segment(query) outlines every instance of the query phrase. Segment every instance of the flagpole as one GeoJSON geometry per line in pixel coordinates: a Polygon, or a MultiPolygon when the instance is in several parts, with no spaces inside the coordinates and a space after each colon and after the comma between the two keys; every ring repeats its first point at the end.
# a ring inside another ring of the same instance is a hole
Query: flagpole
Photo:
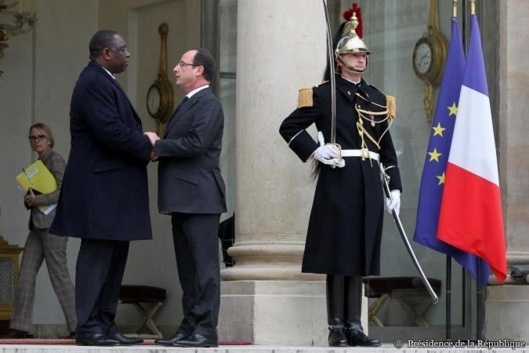
{"type": "MultiPolygon", "coordinates": [[[[476,308],[477,312],[476,321],[476,329],[477,331],[476,336],[477,340],[483,340],[484,338],[483,331],[484,317],[483,292],[483,285],[481,280],[476,281],[477,285],[476,296],[476,308]]],[[[482,259],[478,256],[477,261],[478,278],[481,279],[482,273],[481,269],[482,263],[482,259]]],[[[470,0],[470,15],[475,15],[476,11],[475,0],[470,0]]]]}
{"type": "MultiPolygon", "coordinates": [[[[467,339],[471,339],[472,335],[471,329],[472,323],[470,312],[472,306],[471,299],[472,301],[471,285],[469,285],[469,272],[464,268],[462,268],[462,300],[463,304],[462,313],[463,327],[466,327],[467,335],[467,339]]],[[[468,21],[466,16],[468,3],[467,1],[463,1],[462,6],[463,6],[462,13],[463,13],[462,20],[462,28],[463,32],[462,39],[465,56],[468,52],[468,47],[469,27],[470,21],[468,21]]]]}
{"type": "Polygon", "coordinates": [[[446,303],[446,320],[445,324],[446,332],[446,340],[451,340],[451,304],[452,290],[451,286],[452,268],[451,264],[452,262],[452,258],[450,255],[446,255],[446,283],[445,287],[446,303]]]}
{"type": "MultiPolygon", "coordinates": [[[[463,268],[462,271],[462,286],[464,291],[463,294],[463,300],[464,316],[467,334],[467,339],[472,339],[472,319],[471,315],[472,303],[472,283],[470,275],[468,271],[463,268]]],[[[469,30],[468,22],[463,25],[467,30],[465,35],[463,35],[463,41],[466,54],[468,51],[468,41],[465,36],[468,36],[469,30]]],[[[475,270],[478,271],[478,269],[475,270]]]]}
{"type": "Polygon", "coordinates": [[[463,268],[462,270],[463,282],[462,286],[463,290],[464,300],[464,312],[465,324],[467,335],[467,339],[471,339],[473,337],[472,332],[472,300],[473,296],[472,295],[472,282],[469,280],[470,276],[470,272],[463,268]]]}
{"type": "MultiPolygon", "coordinates": [[[[483,326],[484,322],[483,317],[484,317],[483,312],[484,308],[483,301],[483,285],[481,280],[482,274],[482,259],[478,256],[476,260],[477,262],[478,279],[476,282],[476,340],[484,340],[483,331],[483,326]]],[[[476,9],[475,0],[470,0],[470,15],[472,16],[476,14],[476,9]]]]}
{"type": "MultiPolygon", "coordinates": [[[[445,322],[446,340],[452,340],[451,319],[451,313],[452,291],[452,256],[446,254],[446,279],[445,290],[446,302],[445,307],[446,315],[445,322]]],[[[455,18],[457,17],[457,0],[453,0],[453,12],[452,17],[455,18]]]]}
{"type": "MultiPolygon", "coordinates": [[[[479,325],[480,317],[480,306],[479,295],[481,283],[481,269],[479,265],[481,264],[480,259],[478,256],[476,260],[477,264],[477,271],[478,277],[476,277],[480,280],[476,280],[476,309],[477,313],[476,318],[476,339],[480,339],[480,323],[479,325]]],[[[475,15],[475,0],[470,0],[470,16],[475,15]]],[[[468,297],[471,301],[472,296],[471,290],[468,297]]],[[[471,285],[470,288],[472,287],[471,285]]]]}
{"type": "MultiPolygon", "coordinates": [[[[476,298],[477,301],[476,306],[477,313],[476,322],[477,334],[476,332],[477,340],[483,340],[484,338],[483,330],[484,322],[484,302],[483,304],[484,298],[483,289],[484,287],[480,279],[479,281],[476,281],[477,285],[476,298]]],[[[478,257],[477,259],[478,269],[478,278],[481,278],[482,274],[482,259],[478,257]]]]}

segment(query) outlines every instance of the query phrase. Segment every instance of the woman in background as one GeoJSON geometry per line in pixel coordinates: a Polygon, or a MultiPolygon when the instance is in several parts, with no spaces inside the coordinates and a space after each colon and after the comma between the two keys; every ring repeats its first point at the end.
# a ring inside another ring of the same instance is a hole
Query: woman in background
{"type": "Polygon", "coordinates": [[[38,207],[55,204],[58,200],[65,167],[65,161],[61,155],[53,151],[54,141],[51,129],[45,123],[36,123],[29,128],[29,141],[31,149],[38,154],[38,159],[41,160],[57,181],[57,190],[47,194],[35,194],[30,189],[24,197],[24,203],[26,208],[30,209],[29,232],[24,248],[20,268],[13,315],[10,324],[10,329],[4,338],[27,338],[32,327],[36,276],[45,259],[51,282],[65,316],[68,330],[73,338],[77,322],[74,299],[75,292],[67,266],[66,250],[68,238],[49,234],[48,230],[55,216],[55,208],[48,214],[43,213],[38,207]]]}

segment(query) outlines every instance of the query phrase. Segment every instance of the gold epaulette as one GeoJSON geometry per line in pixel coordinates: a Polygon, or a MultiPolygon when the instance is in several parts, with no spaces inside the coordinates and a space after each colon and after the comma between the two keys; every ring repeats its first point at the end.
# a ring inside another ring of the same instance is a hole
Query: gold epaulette
{"type": "Polygon", "coordinates": [[[391,119],[394,119],[396,116],[396,99],[394,96],[388,95],[386,96],[387,104],[388,114],[391,119]]]}
{"type": "Polygon", "coordinates": [[[313,88],[311,87],[305,87],[307,88],[303,88],[299,89],[298,96],[298,108],[307,107],[312,107],[313,105],[313,88]]]}

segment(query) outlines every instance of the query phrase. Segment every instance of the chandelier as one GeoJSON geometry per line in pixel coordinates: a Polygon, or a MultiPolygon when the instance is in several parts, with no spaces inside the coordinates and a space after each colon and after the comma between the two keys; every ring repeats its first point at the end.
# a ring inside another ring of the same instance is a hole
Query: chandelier
{"type": "MultiPolygon", "coordinates": [[[[31,0],[30,11],[26,11],[22,0],[13,0],[6,2],[10,0],[0,0],[0,15],[3,12],[7,13],[10,9],[14,14],[14,18],[12,24],[8,24],[0,23],[0,59],[2,59],[4,55],[4,51],[8,46],[7,42],[10,38],[10,36],[15,36],[20,34],[27,33],[34,27],[36,21],[35,4],[35,0],[31,0]]],[[[3,73],[0,69],[0,77],[3,73]]]]}

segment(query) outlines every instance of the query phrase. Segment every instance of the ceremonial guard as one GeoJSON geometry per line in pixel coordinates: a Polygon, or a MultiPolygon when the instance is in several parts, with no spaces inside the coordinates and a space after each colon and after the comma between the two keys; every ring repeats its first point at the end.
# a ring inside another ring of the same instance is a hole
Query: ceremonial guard
{"type": "Polygon", "coordinates": [[[281,124],[280,133],[290,147],[303,162],[310,160],[314,161],[317,183],[309,223],[302,266],[302,272],[326,274],[326,292],[329,333],[328,340],[329,346],[380,346],[380,340],[370,338],[364,333],[361,324],[362,276],[380,275],[380,251],[385,199],[381,182],[380,162],[390,177],[391,198],[386,199],[388,210],[399,212],[401,185],[396,153],[389,129],[395,115],[395,100],[367,83],[362,76],[368,65],[369,50],[357,32],[361,10],[355,5],[344,13],[345,22],[341,25],[334,39],[334,66],[327,70],[329,80],[316,87],[300,90],[297,108],[281,124]],[[305,130],[314,123],[318,132],[317,142],[305,130]]]}

